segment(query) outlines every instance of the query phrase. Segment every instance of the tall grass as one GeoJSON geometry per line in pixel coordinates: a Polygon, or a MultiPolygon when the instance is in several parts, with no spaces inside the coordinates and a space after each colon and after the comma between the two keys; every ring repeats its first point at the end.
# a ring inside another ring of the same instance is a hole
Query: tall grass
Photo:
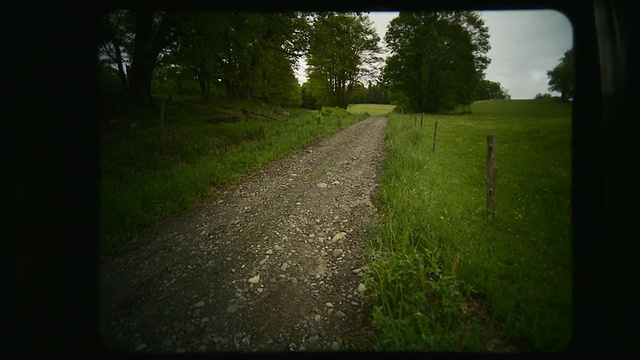
{"type": "Polygon", "coordinates": [[[177,97],[167,108],[163,131],[158,120],[153,118],[134,119],[138,126],[104,130],[102,144],[101,209],[101,251],[106,254],[116,251],[128,240],[168,216],[193,206],[199,200],[212,195],[212,187],[224,185],[233,182],[275,159],[295,152],[307,146],[316,139],[329,135],[366,117],[336,110],[317,112],[293,109],[291,117],[285,117],[282,110],[269,107],[252,102],[227,102],[221,107],[201,103],[194,99],[177,97]]]}
{"type": "Polygon", "coordinates": [[[548,101],[511,101],[476,102],[472,107],[472,114],[426,116],[423,129],[408,116],[392,113],[389,117],[386,160],[379,193],[382,215],[369,239],[374,256],[368,281],[374,308],[373,321],[378,330],[378,345],[381,350],[472,351],[559,351],[569,344],[572,332],[571,169],[571,105],[548,101]],[[486,211],[486,137],[489,133],[496,135],[498,172],[496,214],[489,217],[486,211]],[[434,121],[440,123],[437,151],[432,151],[434,121]]]}

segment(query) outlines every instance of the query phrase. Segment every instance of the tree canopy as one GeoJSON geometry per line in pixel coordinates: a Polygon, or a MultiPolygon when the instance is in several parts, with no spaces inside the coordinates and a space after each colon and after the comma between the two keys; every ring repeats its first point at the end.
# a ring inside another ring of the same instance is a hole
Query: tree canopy
{"type": "Polygon", "coordinates": [[[402,12],[389,23],[385,39],[392,55],[387,58],[383,81],[395,92],[394,100],[398,105],[407,106],[418,112],[437,112],[441,110],[450,109],[458,105],[468,105],[475,100],[477,88],[490,61],[486,54],[490,48],[488,30],[481,18],[475,12],[402,12]]]}
{"type": "Polygon", "coordinates": [[[488,100],[507,99],[511,98],[506,89],[498,82],[494,82],[486,79],[482,79],[479,83],[477,87],[476,95],[475,100],[488,100]]]}
{"type": "Polygon", "coordinates": [[[574,98],[575,92],[575,81],[574,58],[574,53],[573,48],[565,52],[558,65],[553,69],[548,71],[547,75],[549,79],[549,90],[560,92],[560,99],[563,101],[567,101],[574,98]]]}
{"type": "Polygon", "coordinates": [[[385,39],[391,52],[385,63],[382,79],[379,38],[368,15],[361,13],[322,12],[316,13],[286,12],[182,12],[139,10],[119,10],[104,15],[100,35],[100,57],[112,86],[118,82],[130,101],[139,105],[154,106],[152,92],[164,95],[176,92],[199,94],[204,102],[211,102],[213,95],[236,99],[259,99],[266,103],[285,106],[299,106],[304,102],[308,107],[334,106],[345,108],[351,102],[393,102],[420,112],[435,112],[470,103],[478,98],[507,96],[506,92],[483,80],[484,72],[490,61],[486,56],[489,46],[487,29],[478,15],[472,12],[402,12],[390,23],[385,39]],[[301,87],[293,73],[301,56],[306,56],[308,83],[301,87]]]}
{"type": "Polygon", "coordinates": [[[352,13],[338,13],[329,12],[317,14],[311,18],[311,29],[309,37],[309,51],[307,61],[309,79],[311,83],[310,88],[317,93],[317,97],[323,105],[345,108],[348,106],[354,87],[364,79],[375,76],[376,64],[381,60],[377,55],[380,50],[378,43],[380,39],[374,29],[371,21],[366,14],[352,13]]]}
{"type": "Polygon", "coordinates": [[[221,91],[231,98],[259,98],[266,102],[286,106],[298,106],[300,101],[300,89],[293,72],[297,60],[306,50],[306,22],[303,14],[292,12],[276,13],[224,12],[179,12],[141,10],[137,11],[121,10],[105,14],[101,28],[100,55],[104,63],[117,70],[123,89],[132,103],[148,106],[152,105],[151,84],[161,84],[166,91],[180,91],[185,89],[184,82],[195,82],[203,101],[211,101],[211,93],[221,91]],[[173,82],[175,86],[167,87],[166,82],[173,82]]]}

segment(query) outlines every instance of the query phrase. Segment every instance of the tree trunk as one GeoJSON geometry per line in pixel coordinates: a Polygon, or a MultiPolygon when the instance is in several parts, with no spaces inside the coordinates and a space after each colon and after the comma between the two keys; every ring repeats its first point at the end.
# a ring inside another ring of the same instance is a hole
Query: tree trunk
{"type": "Polygon", "coordinates": [[[147,106],[152,106],[153,104],[151,93],[151,84],[153,69],[153,65],[145,64],[141,61],[132,63],[131,72],[129,80],[129,100],[135,104],[147,106]]]}
{"type": "Polygon", "coordinates": [[[210,82],[208,76],[204,75],[198,75],[198,81],[200,86],[201,94],[201,95],[203,102],[209,102],[211,101],[210,92],[210,82]]]}
{"type": "Polygon", "coordinates": [[[129,79],[129,100],[135,104],[150,106],[153,104],[151,94],[151,80],[157,54],[153,54],[151,47],[152,39],[153,12],[145,9],[137,12],[137,20],[131,67],[131,71],[129,79]]]}
{"type": "Polygon", "coordinates": [[[125,73],[124,67],[124,63],[120,46],[119,42],[117,42],[113,45],[115,46],[116,56],[116,60],[118,69],[118,73],[125,93],[129,90],[126,72],[125,73]]]}
{"type": "Polygon", "coordinates": [[[154,10],[144,9],[136,12],[137,20],[131,66],[131,72],[129,78],[129,99],[135,104],[147,106],[152,106],[153,104],[151,93],[151,83],[153,72],[155,68],[158,56],[162,50],[172,43],[177,38],[178,34],[176,27],[176,17],[165,13],[162,18],[154,23],[154,10]]]}

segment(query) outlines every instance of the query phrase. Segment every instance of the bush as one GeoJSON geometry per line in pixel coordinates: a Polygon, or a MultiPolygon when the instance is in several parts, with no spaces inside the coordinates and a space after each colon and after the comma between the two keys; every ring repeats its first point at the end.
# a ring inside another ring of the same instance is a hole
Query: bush
{"type": "Polygon", "coordinates": [[[328,118],[332,118],[345,117],[350,115],[346,110],[338,107],[323,107],[320,111],[320,116],[328,118]]]}
{"type": "Polygon", "coordinates": [[[535,95],[535,99],[551,99],[552,97],[553,96],[549,93],[541,94],[543,93],[539,93],[535,95]]]}

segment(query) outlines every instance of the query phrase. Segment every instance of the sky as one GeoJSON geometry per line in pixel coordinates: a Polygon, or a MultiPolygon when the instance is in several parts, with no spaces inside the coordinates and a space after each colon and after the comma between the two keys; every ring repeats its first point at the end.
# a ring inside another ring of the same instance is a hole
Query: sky
{"type": "MultiPolygon", "coordinates": [[[[559,63],[565,52],[573,47],[573,30],[570,22],[566,16],[555,10],[505,10],[501,11],[478,11],[489,31],[491,49],[487,54],[491,62],[485,73],[485,79],[499,83],[507,90],[512,99],[533,99],[537,93],[549,93],[547,72],[555,67],[559,63]]],[[[368,15],[382,40],[383,40],[387,25],[397,14],[393,12],[372,12],[368,15]]],[[[304,65],[296,73],[301,82],[305,80],[304,65]]],[[[550,92],[555,96],[559,93],[550,92]]]]}

